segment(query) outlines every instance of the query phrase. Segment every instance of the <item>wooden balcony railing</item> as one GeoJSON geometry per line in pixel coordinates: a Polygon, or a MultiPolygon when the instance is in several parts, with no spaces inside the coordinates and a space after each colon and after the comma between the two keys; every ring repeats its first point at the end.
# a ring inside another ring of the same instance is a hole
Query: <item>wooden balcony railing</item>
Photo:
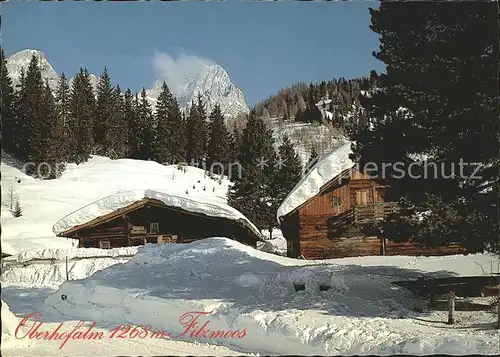
{"type": "Polygon", "coordinates": [[[354,223],[359,224],[367,223],[371,223],[384,218],[390,214],[398,211],[398,202],[385,202],[383,203],[379,203],[360,205],[354,206],[353,209],[354,223]]]}
{"type": "Polygon", "coordinates": [[[382,203],[379,203],[360,205],[355,206],[347,211],[332,217],[328,221],[328,229],[331,231],[335,231],[356,224],[372,223],[376,221],[384,218],[391,213],[397,212],[398,208],[397,202],[386,202],[382,203]]]}

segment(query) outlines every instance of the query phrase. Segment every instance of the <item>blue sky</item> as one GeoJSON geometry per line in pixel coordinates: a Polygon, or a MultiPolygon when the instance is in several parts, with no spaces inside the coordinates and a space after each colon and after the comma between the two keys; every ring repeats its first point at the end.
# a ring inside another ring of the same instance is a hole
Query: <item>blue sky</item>
{"type": "Polygon", "coordinates": [[[90,72],[99,75],[106,65],[114,83],[119,83],[122,89],[129,88],[135,92],[144,87],[151,87],[157,76],[154,70],[153,61],[155,53],[165,53],[177,60],[179,56],[195,56],[210,60],[223,66],[235,84],[242,89],[249,104],[253,105],[284,87],[301,81],[313,82],[340,77],[368,76],[370,69],[383,70],[383,64],[370,54],[379,48],[378,36],[369,29],[370,19],[368,8],[378,6],[377,2],[283,2],[255,3],[236,1],[216,2],[148,2],[126,3],[104,2],[10,2],[2,4],[2,45],[7,55],[28,48],[42,50],[58,74],[64,72],[71,78],[81,66],[86,66],[90,72]]]}

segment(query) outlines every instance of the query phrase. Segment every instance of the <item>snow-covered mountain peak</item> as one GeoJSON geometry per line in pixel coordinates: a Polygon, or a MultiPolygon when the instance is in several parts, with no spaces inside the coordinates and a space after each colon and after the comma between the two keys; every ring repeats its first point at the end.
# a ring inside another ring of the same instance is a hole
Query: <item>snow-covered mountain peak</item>
{"type": "Polygon", "coordinates": [[[8,57],[6,63],[7,69],[14,86],[20,83],[21,71],[24,67],[25,72],[26,71],[33,55],[35,55],[38,59],[43,79],[48,81],[49,87],[53,90],[57,89],[58,75],[48,61],[45,55],[42,51],[31,49],[25,49],[14,54],[8,57]]]}
{"type": "Polygon", "coordinates": [[[200,94],[204,103],[207,114],[211,111],[216,104],[219,104],[224,115],[229,118],[234,117],[241,113],[248,113],[249,109],[242,91],[233,84],[228,74],[222,66],[215,64],[205,64],[198,73],[178,73],[174,76],[170,77],[168,73],[166,78],[157,80],[152,88],[146,92],[153,106],[155,105],[158,97],[161,92],[161,86],[165,80],[170,89],[177,99],[180,107],[185,111],[191,107],[192,101],[196,101],[199,94],[200,94]]]}
{"type": "MultiPolygon", "coordinates": [[[[233,84],[226,70],[221,66],[210,62],[196,65],[195,70],[183,71],[178,67],[162,73],[151,89],[146,90],[149,101],[154,107],[161,90],[162,84],[165,80],[171,91],[177,99],[182,112],[187,112],[191,105],[192,101],[197,101],[197,96],[201,95],[208,115],[216,104],[220,105],[223,115],[227,118],[232,118],[241,113],[249,113],[249,108],[241,90],[233,84]]],[[[44,53],[38,50],[27,49],[16,53],[7,58],[7,68],[14,85],[19,84],[22,67],[26,71],[33,54],[38,56],[43,79],[47,80],[52,91],[56,91],[59,77],[57,73],[49,63],[44,53]]],[[[90,73],[90,79],[95,92],[100,77],[90,73]]],[[[68,80],[71,87],[74,76],[68,80]]]]}

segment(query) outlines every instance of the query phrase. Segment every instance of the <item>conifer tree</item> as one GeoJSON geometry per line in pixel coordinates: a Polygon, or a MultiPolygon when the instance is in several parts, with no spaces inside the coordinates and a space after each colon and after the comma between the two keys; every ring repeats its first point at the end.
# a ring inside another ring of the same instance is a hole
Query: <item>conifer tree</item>
{"type": "Polygon", "coordinates": [[[111,80],[106,67],[105,67],[99,79],[97,89],[96,114],[94,128],[94,154],[109,156],[107,155],[115,156],[116,154],[112,152],[114,148],[112,143],[115,132],[116,118],[117,114],[115,110],[115,100],[113,92],[114,89],[111,83],[111,80]]]}
{"type": "Polygon", "coordinates": [[[17,201],[16,199],[16,203],[15,208],[12,212],[13,216],[17,218],[21,216],[22,216],[22,210],[21,206],[18,199],[17,201]]]}
{"type": "Polygon", "coordinates": [[[27,107],[26,90],[25,91],[26,84],[26,77],[24,69],[22,67],[21,70],[19,83],[16,87],[16,91],[14,93],[13,113],[13,125],[10,129],[12,133],[11,148],[11,152],[20,160],[26,159],[27,155],[27,148],[23,143],[25,142],[27,133],[30,133],[26,130],[27,120],[27,107]]]}
{"type": "Polygon", "coordinates": [[[141,151],[143,146],[142,142],[143,136],[143,132],[145,129],[144,124],[145,123],[141,122],[141,118],[139,115],[139,101],[138,94],[136,94],[133,99],[130,111],[131,116],[129,118],[129,157],[135,159],[141,159],[141,151]]]}
{"type": "Polygon", "coordinates": [[[202,163],[205,157],[205,152],[207,136],[206,123],[206,115],[203,102],[201,97],[199,94],[197,103],[192,102],[191,109],[187,118],[186,128],[187,144],[186,148],[187,154],[186,160],[190,163],[202,163]]]}
{"type": "Polygon", "coordinates": [[[62,73],[59,79],[56,91],[55,98],[56,107],[59,118],[62,122],[63,132],[60,144],[62,159],[67,162],[71,156],[75,143],[75,139],[73,130],[74,126],[73,116],[71,115],[70,98],[71,91],[68,82],[64,73],[62,73]]]}
{"type": "Polygon", "coordinates": [[[228,164],[230,165],[236,162],[238,158],[241,142],[241,135],[238,130],[228,134],[228,164]]]}
{"type": "Polygon", "coordinates": [[[186,148],[187,144],[186,135],[186,122],[180,110],[179,104],[176,98],[172,94],[172,99],[171,104],[169,108],[169,124],[172,136],[171,141],[170,160],[175,163],[184,162],[186,159],[186,148]]]}
{"type": "Polygon", "coordinates": [[[384,229],[386,237],[394,240],[412,238],[429,246],[458,242],[464,245],[471,253],[485,248],[498,249],[497,234],[494,223],[498,207],[494,183],[498,181],[498,110],[497,106],[498,84],[494,78],[498,75],[498,34],[496,30],[498,13],[497,4],[492,2],[478,3],[443,3],[427,2],[401,3],[382,1],[379,9],[370,9],[372,20],[372,30],[381,36],[381,49],[374,56],[386,64],[388,72],[375,78],[379,90],[370,97],[361,98],[373,125],[355,136],[354,159],[360,159],[360,167],[369,162],[376,165],[391,187],[387,199],[402,200],[404,209],[399,215],[391,218],[384,229]],[[403,178],[398,172],[381,170],[383,164],[403,163],[403,178]],[[431,163],[427,167],[416,162],[415,154],[425,154],[431,163]],[[479,171],[475,172],[478,167],[471,163],[480,163],[479,171]]]}
{"type": "Polygon", "coordinates": [[[271,131],[267,128],[261,117],[256,114],[255,110],[252,110],[249,116],[246,127],[243,131],[241,150],[238,159],[242,169],[242,175],[231,175],[231,179],[234,184],[228,192],[228,201],[230,205],[238,209],[261,229],[266,229],[273,225],[275,220],[275,212],[272,211],[274,196],[271,188],[274,179],[275,171],[276,153],[274,149],[273,139],[271,131]]]}
{"type": "Polygon", "coordinates": [[[16,139],[14,126],[16,125],[14,107],[15,96],[11,78],[10,79],[6,65],[6,60],[3,49],[0,47],[0,104],[1,122],[1,136],[3,147],[13,153],[14,146],[13,144],[16,139]]]}
{"type": "Polygon", "coordinates": [[[137,114],[136,109],[134,103],[134,96],[129,88],[125,92],[123,98],[123,118],[125,122],[126,128],[125,157],[131,158],[134,157],[134,146],[136,135],[137,134],[135,124],[137,120],[137,114]]]}
{"type": "Polygon", "coordinates": [[[183,157],[186,162],[187,162],[187,150],[188,144],[187,131],[188,133],[187,124],[187,118],[186,111],[182,111],[181,114],[182,127],[183,145],[183,157]]]}
{"type": "MultiPolygon", "coordinates": [[[[270,208],[271,213],[276,213],[280,204],[282,203],[295,186],[300,180],[302,172],[302,167],[300,159],[294,149],[293,144],[285,134],[282,144],[279,147],[279,159],[276,166],[274,178],[271,184],[270,188],[272,192],[272,204],[270,208]]],[[[269,230],[272,235],[272,228],[278,227],[278,223],[274,215],[273,215],[268,224],[269,226],[269,230]]]]}
{"type": "Polygon", "coordinates": [[[308,161],[305,166],[304,170],[304,174],[308,173],[317,162],[319,158],[319,155],[316,148],[316,145],[311,145],[311,152],[308,161]]]}
{"type": "Polygon", "coordinates": [[[34,167],[30,165],[30,169],[35,170],[26,174],[35,174],[42,178],[54,178],[58,177],[62,168],[61,163],[64,159],[64,147],[60,145],[63,135],[63,127],[55,105],[54,98],[48,85],[43,83],[42,77],[37,56],[33,55],[31,59],[25,76],[21,77],[21,84],[16,107],[18,117],[17,122],[23,121],[16,130],[20,135],[15,139],[19,141],[15,155],[20,159],[34,163],[34,167]]]}
{"type": "Polygon", "coordinates": [[[223,174],[228,171],[225,169],[229,161],[230,139],[220,107],[217,103],[210,114],[209,131],[209,142],[207,148],[207,167],[209,167],[214,174],[223,174]]]}
{"type": "Polygon", "coordinates": [[[38,131],[41,133],[40,138],[40,147],[38,151],[35,163],[45,163],[39,166],[39,173],[42,178],[50,179],[59,178],[64,169],[67,158],[66,153],[66,149],[63,143],[64,138],[64,125],[62,117],[59,114],[54,97],[48,83],[46,83],[43,92],[43,102],[41,115],[41,119],[38,124],[38,131]]]}
{"type": "Polygon", "coordinates": [[[43,119],[44,91],[42,78],[38,63],[38,58],[33,54],[27,69],[26,74],[20,89],[18,107],[20,116],[17,120],[20,125],[21,136],[20,137],[21,141],[17,155],[20,160],[34,162],[41,157],[42,147],[41,139],[42,135],[40,123],[43,119]]]}
{"type": "Polygon", "coordinates": [[[240,149],[242,145],[242,129],[239,128],[235,122],[233,122],[232,128],[229,137],[229,155],[228,159],[230,163],[235,163],[238,159],[240,153],[240,149]]]}
{"type": "Polygon", "coordinates": [[[119,85],[117,85],[112,93],[112,100],[111,104],[114,112],[107,118],[107,122],[105,124],[105,132],[104,139],[105,155],[113,159],[123,158],[126,154],[126,144],[128,137],[128,124],[125,115],[124,99],[119,85]]]}
{"type": "Polygon", "coordinates": [[[153,150],[155,155],[155,160],[161,163],[166,163],[170,164],[183,162],[185,153],[185,139],[183,121],[177,101],[173,96],[165,81],[162,85],[162,90],[158,98],[155,115],[155,119],[157,127],[156,134],[156,138],[153,146],[153,150]]]}
{"type": "Polygon", "coordinates": [[[140,131],[135,135],[138,135],[139,144],[138,151],[138,158],[144,160],[150,160],[154,158],[153,149],[153,142],[155,138],[155,133],[156,127],[154,117],[146,93],[146,91],[143,87],[140,94],[140,99],[138,105],[138,110],[137,114],[138,120],[138,126],[141,127],[140,131]]]}
{"type": "Polygon", "coordinates": [[[95,99],[89,73],[86,68],[80,68],[79,72],[75,77],[72,83],[70,101],[70,105],[73,124],[74,149],[71,160],[78,164],[87,161],[92,153],[94,145],[94,119],[96,107],[95,99]]]}

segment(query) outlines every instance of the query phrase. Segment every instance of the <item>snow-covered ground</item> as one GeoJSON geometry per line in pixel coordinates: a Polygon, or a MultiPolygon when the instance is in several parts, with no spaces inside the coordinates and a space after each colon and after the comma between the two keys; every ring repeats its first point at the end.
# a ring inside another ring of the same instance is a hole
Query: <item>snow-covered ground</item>
{"type": "MultiPolygon", "coordinates": [[[[66,321],[65,325],[73,327],[80,320],[97,323],[97,327],[106,331],[120,324],[151,325],[152,329],[170,333],[176,341],[226,346],[232,350],[265,354],[345,355],[358,354],[429,354],[433,353],[454,354],[499,354],[498,330],[491,328],[496,316],[488,312],[457,312],[457,323],[451,327],[443,323],[447,318],[447,311],[435,311],[415,312],[423,307],[423,302],[416,299],[406,290],[391,285],[392,281],[414,278],[424,273],[433,276],[482,274],[498,258],[486,254],[480,255],[435,257],[365,257],[318,261],[296,260],[265,253],[225,238],[211,238],[188,244],[150,244],[140,248],[137,254],[128,262],[111,266],[85,279],[65,282],[58,291],[52,293],[37,307],[51,323],[66,321]],[[215,330],[245,333],[241,338],[204,338],[203,332],[207,337],[215,330]],[[305,291],[295,291],[293,284],[305,284],[305,291]],[[330,286],[329,291],[320,291],[320,285],[330,286]],[[198,322],[197,327],[188,328],[189,322],[198,322]],[[211,313],[197,316],[197,312],[211,313]],[[190,334],[196,330],[198,335],[190,334]]],[[[111,346],[101,346],[109,355],[114,353],[111,346]]],[[[57,341],[44,341],[49,345],[58,345],[57,341]]]]}
{"type": "MultiPolygon", "coordinates": [[[[498,257],[487,255],[433,257],[377,256],[318,261],[297,260],[260,251],[225,238],[212,238],[188,244],[168,244],[121,248],[109,250],[74,248],[70,240],[56,237],[51,229],[57,221],[78,209],[119,191],[144,192],[154,190],[210,203],[219,207],[225,204],[229,180],[210,179],[202,169],[190,167],[185,172],[176,167],[135,160],[112,160],[98,156],[81,165],[69,165],[61,179],[47,181],[37,180],[23,174],[8,157],[2,157],[2,250],[14,256],[5,259],[6,269],[2,271],[2,356],[57,355],[142,355],[165,354],[173,355],[314,354],[341,355],[358,354],[495,354],[499,353],[498,332],[490,327],[496,317],[488,312],[457,312],[457,325],[449,326],[442,323],[446,318],[446,311],[421,311],[425,304],[403,289],[394,287],[391,282],[420,276],[480,275],[498,269],[498,257]],[[142,324],[180,336],[168,339],[108,338],[93,341],[71,340],[61,349],[59,341],[19,339],[12,335],[21,317],[35,311],[43,313],[43,331],[54,330],[62,322],[65,330],[71,330],[82,320],[96,323],[95,330],[108,337],[111,329],[121,324],[142,324]],[[198,334],[184,333],[189,312],[211,312],[197,317],[198,329],[207,322],[198,334]],[[15,219],[9,211],[9,190],[11,184],[23,210],[23,215],[15,219]],[[203,330],[238,331],[239,338],[203,338],[203,330]],[[305,290],[295,291],[294,284],[305,284],[305,290]],[[66,281],[66,257],[68,257],[68,281],[66,281]],[[331,287],[326,291],[320,291],[320,285],[331,287]]],[[[279,230],[275,230],[262,249],[286,255],[286,242],[279,230]]]]}
{"type": "Polygon", "coordinates": [[[268,230],[263,230],[262,233],[265,238],[265,242],[258,246],[259,250],[270,253],[272,253],[283,256],[286,256],[287,252],[287,243],[280,229],[273,229],[272,236],[270,234],[268,230]]]}
{"type": "MultiPolygon", "coordinates": [[[[12,313],[7,303],[2,300],[2,356],[10,356],[78,356],[98,356],[131,355],[135,350],[145,355],[176,355],[181,356],[186,355],[190,356],[194,355],[219,356],[244,355],[244,353],[233,351],[228,348],[195,342],[174,341],[165,339],[150,339],[146,340],[136,339],[99,339],[70,341],[60,348],[63,341],[52,341],[32,339],[22,339],[16,338],[16,330],[21,320],[12,313]]],[[[56,330],[60,323],[43,323],[43,329],[52,331],[56,330]]],[[[21,328],[18,332],[18,336],[28,333],[29,329],[21,328]]],[[[107,329],[94,329],[93,332],[107,334],[107,329]]],[[[76,325],[78,321],[66,322],[66,326],[76,325]]],[[[64,332],[65,326],[59,331],[64,332]]]]}

